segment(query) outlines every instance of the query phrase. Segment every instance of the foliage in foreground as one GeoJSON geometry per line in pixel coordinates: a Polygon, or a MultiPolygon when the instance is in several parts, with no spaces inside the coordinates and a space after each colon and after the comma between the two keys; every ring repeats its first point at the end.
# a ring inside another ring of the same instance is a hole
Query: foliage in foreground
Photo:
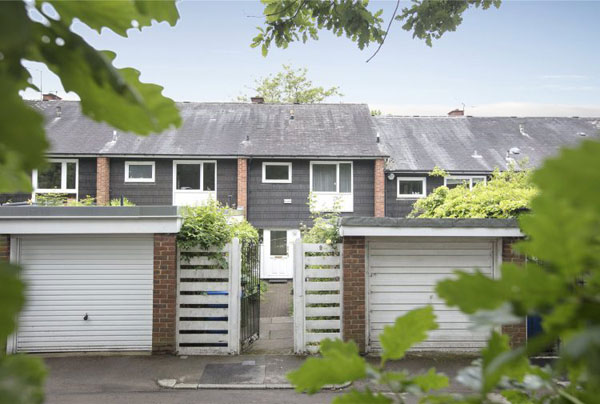
{"type": "MultiPolygon", "coordinates": [[[[267,55],[272,44],[280,48],[287,48],[290,43],[297,41],[306,42],[310,39],[317,40],[319,31],[325,29],[338,36],[344,35],[363,49],[371,44],[383,44],[386,37],[386,30],[382,29],[383,17],[383,10],[370,11],[368,0],[340,0],[334,1],[312,0],[262,0],[264,21],[263,26],[258,28],[259,33],[253,38],[252,47],[261,47],[263,56],[267,55]]],[[[409,7],[404,7],[398,15],[394,14],[395,20],[403,24],[402,29],[413,33],[413,37],[424,40],[428,46],[432,46],[432,40],[440,38],[447,32],[455,31],[462,22],[462,15],[468,9],[473,7],[485,10],[493,6],[498,8],[502,0],[466,0],[462,1],[414,0],[409,7]]]]}
{"type": "MultiPolygon", "coordinates": [[[[43,403],[43,385],[46,373],[45,367],[39,358],[23,355],[7,355],[3,346],[0,350],[0,404],[10,404],[43,403]]],[[[0,261],[0,341],[7,341],[7,338],[15,332],[17,316],[24,304],[24,293],[25,285],[18,277],[19,267],[0,261]]]]}
{"type": "Polygon", "coordinates": [[[80,97],[82,112],[96,121],[103,121],[120,130],[144,134],[161,131],[180,123],[179,113],[173,101],[161,95],[162,87],[139,81],[140,72],[131,68],[118,69],[113,64],[116,55],[109,51],[98,51],[70,29],[74,19],[99,32],[105,27],[126,38],[130,29],[141,29],[151,25],[153,20],[174,25],[179,17],[174,1],[151,2],[135,0],[112,2],[103,1],[84,2],[50,0],[46,2],[0,1],[0,92],[3,98],[0,113],[0,170],[0,192],[31,191],[30,170],[43,168],[48,143],[45,137],[43,116],[21,98],[19,92],[29,87],[39,92],[26,68],[22,64],[23,60],[40,62],[59,77],[65,90],[75,92],[80,97]]]}
{"type": "Polygon", "coordinates": [[[301,231],[303,243],[323,243],[335,245],[340,241],[339,229],[340,213],[341,207],[339,201],[336,201],[330,211],[326,211],[318,209],[315,197],[312,193],[309,194],[308,203],[310,214],[310,218],[313,225],[309,228],[306,224],[301,224],[301,231]]]}
{"type": "MultiPolygon", "coordinates": [[[[344,96],[340,92],[338,87],[325,88],[321,86],[314,86],[311,80],[307,78],[308,68],[303,68],[295,69],[289,65],[283,65],[283,70],[274,75],[270,75],[262,78],[255,81],[256,88],[253,89],[256,96],[264,98],[264,103],[293,103],[304,104],[319,103],[332,96],[344,96]]],[[[249,96],[239,96],[238,101],[249,101],[249,96]]]]}
{"type": "MultiPolygon", "coordinates": [[[[548,160],[541,169],[533,173],[532,180],[540,191],[531,204],[531,212],[520,217],[522,231],[527,235],[526,240],[518,244],[519,251],[527,257],[535,257],[524,265],[502,264],[501,278],[491,279],[479,272],[457,271],[456,279],[440,281],[435,290],[447,305],[457,307],[481,326],[493,327],[518,322],[528,315],[541,315],[544,333],[530,340],[526,347],[510,348],[507,336],[492,332],[479,360],[459,372],[457,380],[471,389],[472,393],[465,395],[427,394],[420,384],[418,389],[403,387],[407,377],[413,385],[415,377],[393,373],[388,377],[382,367],[373,369],[361,359],[352,343],[325,341],[321,344],[323,358],[310,358],[297,370],[288,375],[298,391],[316,392],[326,384],[337,384],[366,378],[373,383],[387,385],[387,389],[395,393],[404,391],[421,396],[421,403],[485,403],[500,402],[491,393],[499,394],[507,402],[541,404],[594,403],[600,395],[600,260],[600,142],[586,141],[575,149],[564,150],[558,158],[548,160]],[[543,369],[530,364],[529,357],[543,351],[557,340],[561,341],[559,359],[543,369]]],[[[396,325],[386,327],[380,337],[383,352],[382,361],[401,358],[396,354],[425,338],[424,331],[434,329],[425,309],[417,309],[396,320],[396,325]]],[[[334,399],[334,403],[378,403],[405,402],[401,395],[388,396],[366,390],[352,392],[334,399]]],[[[424,376],[425,386],[443,387],[441,376],[432,373],[424,376]]]]}
{"type": "Polygon", "coordinates": [[[183,221],[181,229],[177,236],[177,243],[180,248],[186,249],[196,247],[207,249],[214,247],[221,249],[235,237],[239,238],[241,242],[246,241],[258,241],[258,232],[251,224],[244,219],[238,220],[233,217],[229,218],[228,209],[224,207],[217,201],[210,199],[205,205],[190,207],[186,207],[182,209],[183,215],[183,221]]]}
{"type": "MultiPolygon", "coordinates": [[[[83,2],[50,0],[45,2],[31,1],[0,1],[0,92],[3,98],[0,115],[0,193],[31,192],[31,170],[43,169],[48,142],[45,136],[43,116],[22,99],[19,92],[28,88],[39,90],[33,83],[32,77],[22,64],[23,60],[43,63],[58,76],[65,90],[75,92],[80,98],[83,113],[95,120],[105,122],[118,129],[143,134],[158,132],[180,123],[180,117],[173,101],[161,95],[162,87],[138,81],[140,72],[131,68],[117,69],[112,63],[116,55],[109,51],[98,51],[70,29],[74,19],[99,32],[105,27],[122,36],[126,36],[129,29],[151,26],[153,20],[174,25],[179,17],[174,0],[151,2],[135,0],[115,2],[83,2]]],[[[8,356],[0,347],[0,404],[43,403],[43,384],[45,372],[42,362],[37,358],[20,355],[8,356]]],[[[0,261],[0,342],[16,331],[14,322],[24,302],[23,284],[18,278],[18,267],[0,261]]]]}
{"type": "MultiPolygon", "coordinates": [[[[432,218],[504,218],[515,217],[520,213],[529,208],[532,199],[537,194],[537,190],[531,179],[531,169],[517,171],[513,166],[502,172],[496,169],[487,183],[477,183],[471,190],[467,184],[450,189],[444,186],[439,187],[426,197],[416,201],[409,217],[432,218]]],[[[446,176],[443,170],[436,169],[429,175],[437,175],[446,176]]]]}

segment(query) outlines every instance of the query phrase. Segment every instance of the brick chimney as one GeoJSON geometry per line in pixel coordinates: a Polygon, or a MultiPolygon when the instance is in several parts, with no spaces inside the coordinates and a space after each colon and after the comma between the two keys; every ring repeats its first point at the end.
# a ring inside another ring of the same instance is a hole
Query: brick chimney
{"type": "Polygon", "coordinates": [[[247,216],[247,198],[248,194],[247,192],[248,160],[245,158],[238,158],[237,163],[237,209],[244,208],[244,215],[247,216]]]}
{"type": "Polygon", "coordinates": [[[254,96],[256,97],[251,97],[251,102],[254,104],[264,104],[264,98],[259,96],[254,96]]]}
{"type": "Polygon", "coordinates": [[[96,186],[96,199],[97,205],[107,205],[110,201],[110,159],[107,157],[101,157],[97,157],[96,186]]]}
{"type": "Polygon", "coordinates": [[[384,170],[385,168],[385,164],[384,159],[376,159],[374,166],[374,217],[385,217],[385,174],[384,170]]]}
{"type": "Polygon", "coordinates": [[[464,110],[456,109],[449,112],[448,111],[448,116],[454,117],[455,116],[464,116],[464,110]]]}
{"type": "Polygon", "coordinates": [[[43,94],[43,101],[58,101],[63,99],[55,94],[49,93],[46,94],[43,94]]]}

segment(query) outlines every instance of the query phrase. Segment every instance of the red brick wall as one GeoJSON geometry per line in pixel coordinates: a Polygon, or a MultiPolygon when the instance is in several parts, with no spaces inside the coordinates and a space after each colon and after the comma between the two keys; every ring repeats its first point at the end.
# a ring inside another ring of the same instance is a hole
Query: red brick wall
{"type": "Polygon", "coordinates": [[[11,260],[10,259],[10,236],[8,235],[4,235],[0,234],[0,260],[7,261],[11,260]]]}
{"type": "Polygon", "coordinates": [[[96,201],[98,205],[105,205],[109,203],[110,199],[110,163],[109,158],[105,157],[97,157],[97,168],[96,191],[96,201]]]}
{"type": "Polygon", "coordinates": [[[365,285],[365,237],[344,237],[343,242],[343,336],[344,340],[351,340],[355,341],[361,352],[365,352],[366,340],[366,331],[365,298],[366,294],[365,285]]]}
{"type": "Polygon", "coordinates": [[[176,304],[177,282],[176,234],[154,234],[154,271],[153,318],[152,351],[155,353],[174,353],[176,349],[176,304]]]}
{"type": "Polygon", "coordinates": [[[384,159],[379,159],[375,161],[374,174],[374,217],[385,217],[385,182],[384,163],[384,159]]]}
{"type": "MultiPolygon", "coordinates": [[[[504,325],[502,328],[502,333],[508,335],[510,339],[510,343],[511,347],[516,347],[525,345],[527,340],[526,329],[526,322],[524,319],[520,324],[504,325]]],[[[506,263],[511,262],[519,264],[525,264],[525,257],[513,250],[513,244],[521,240],[517,238],[504,238],[502,245],[502,261],[506,263]]]]}
{"type": "Polygon", "coordinates": [[[247,212],[247,178],[248,172],[247,163],[247,159],[243,158],[238,158],[237,163],[237,207],[240,208],[240,207],[244,208],[244,212],[247,212]]]}

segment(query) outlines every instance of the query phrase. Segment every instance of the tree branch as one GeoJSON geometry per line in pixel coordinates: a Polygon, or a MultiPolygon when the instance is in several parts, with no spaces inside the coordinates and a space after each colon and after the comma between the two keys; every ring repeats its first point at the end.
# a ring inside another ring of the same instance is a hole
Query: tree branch
{"type": "Polygon", "coordinates": [[[397,0],[397,3],[395,9],[391,18],[389,22],[388,27],[384,36],[381,43],[380,43],[378,47],[371,57],[370,57],[366,60],[366,64],[367,63],[375,57],[378,53],[382,47],[386,39],[388,34],[391,27],[392,22],[393,22],[398,10],[400,4],[400,0],[397,0]]]}

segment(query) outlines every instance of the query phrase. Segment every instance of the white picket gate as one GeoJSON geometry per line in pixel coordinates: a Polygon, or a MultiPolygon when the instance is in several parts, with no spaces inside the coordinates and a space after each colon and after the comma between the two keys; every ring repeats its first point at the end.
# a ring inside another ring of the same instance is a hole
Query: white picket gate
{"type": "Polygon", "coordinates": [[[342,337],[342,276],[343,272],[342,263],[342,244],[335,247],[325,244],[304,244],[301,240],[297,240],[294,246],[295,250],[294,277],[294,351],[299,354],[318,351],[320,341],[327,338],[333,339],[342,337]]]}
{"type": "Polygon", "coordinates": [[[178,258],[177,323],[176,337],[178,355],[223,354],[236,354],[240,352],[240,338],[239,334],[240,314],[240,242],[235,239],[221,251],[213,249],[203,250],[195,248],[180,251],[178,258]],[[216,259],[219,255],[223,259],[216,259]]]}

